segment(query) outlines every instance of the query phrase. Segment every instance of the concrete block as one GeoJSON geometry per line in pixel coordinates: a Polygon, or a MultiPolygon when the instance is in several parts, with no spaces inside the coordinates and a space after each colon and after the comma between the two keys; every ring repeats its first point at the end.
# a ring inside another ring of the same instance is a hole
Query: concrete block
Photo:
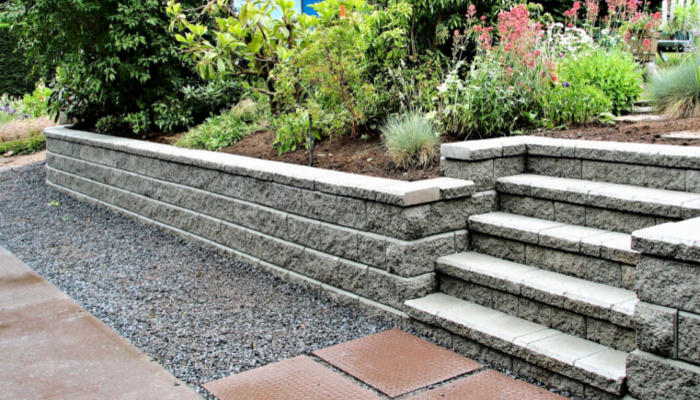
{"type": "Polygon", "coordinates": [[[359,229],[402,240],[412,240],[421,238],[425,236],[424,231],[426,229],[425,222],[430,217],[430,205],[423,205],[405,208],[374,202],[366,202],[365,229],[359,229]]]}
{"type": "Polygon", "coordinates": [[[502,177],[516,175],[521,174],[526,172],[526,156],[516,156],[514,157],[498,158],[494,159],[494,175],[495,179],[502,177]]]}
{"type": "Polygon", "coordinates": [[[593,207],[586,208],[586,226],[601,229],[625,233],[630,233],[634,231],[656,225],[656,222],[653,216],[637,214],[593,207]]]}
{"type": "Polygon", "coordinates": [[[637,334],[637,345],[639,349],[667,357],[672,358],[676,358],[676,329],[678,314],[677,310],[648,303],[641,302],[637,304],[634,316],[634,323],[637,334]]]}
{"type": "Polygon", "coordinates": [[[693,262],[700,263],[700,238],[697,233],[700,232],[700,218],[673,223],[668,223],[634,232],[633,239],[633,245],[634,249],[643,253],[668,258],[693,262]]]}
{"type": "Polygon", "coordinates": [[[320,222],[315,220],[290,214],[288,214],[287,220],[286,239],[295,243],[317,249],[320,248],[321,238],[320,233],[321,231],[320,222]]]}
{"type": "Polygon", "coordinates": [[[554,271],[562,274],[581,278],[585,278],[588,272],[586,268],[588,261],[588,257],[576,254],[528,244],[526,247],[526,258],[523,263],[550,271],[554,271]]]}
{"type": "Polygon", "coordinates": [[[363,232],[358,232],[357,235],[358,244],[357,261],[361,263],[380,268],[386,268],[386,256],[387,238],[384,236],[363,232]]]}
{"type": "Polygon", "coordinates": [[[554,221],[560,222],[572,225],[577,225],[581,226],[585,225],[586,207],[578,205],[555,201],[554,204],[554,221]]]}
{"type": "Polygon", "coordinates": [[[362,296],[367,298],[395,308],[401,310],[405,310],[404,301],[422,297],[434,292],[437,286],[437,280],[434,273],[429,273],[409,278],[403,278],[372,267],[368,267],[365,284],[362,288],[358,287],[353,290],[362,296]]]}
{"type": "Polygon", "coordinates": [[[586,332],[584,337],[595,342],[612,348],[620,351],[629,352],[636,348],[635,335],[635,330],[617,325],[607,321],[588,317],[586,323],[586,332]]]}
{"type": "Polygon", "coordinates": [[[236,207],[235,212],[235,222],[240,225],[271,235],[281,238],[287,238],[287,214],[267,207],[262,207],[251,203],[243,202],[239,202],[236,207]]]}
{"type": "Polygon", "coordinates": [[[678,317],[678,358],[685,361],[698,365],[700,365],[700,315],[680,311],[678,317]]]}
{"type": "Polygon", "coordinates": [[[603,182],[661,189],[682,191],[685,190],[685,171],[680,169],[642,165],[638,165],[615,162],[605,162],[584,160],[582,166],[582,179],[603,182]]]}
{"type": "Polygon", "coordinates": [[[345,228],[325,223],[320,223],[320,237],[319,250],[326,253],[353,260],[356,260],[358,256],[358,230],[345,228]]]}
{"type": "Polygon", "coordinates": [[[478,161],[459,161],[442,158],[440,164],[442,175],[453,178],[473,181],[475,184],[475,191],[493,190],[495,188],[494,167],[494,159],[489,159],[478,161]]]}
{"type": "Polygon", "coordinates": [[[686,172],[686,181],[685,190],[689,192],[700,193],[700,170],[696,170],[688,169],[686,172]]]}
{"type": "Polygon", "coordinates": [[[470,282],[465,281],[442,275],[444,276],[440,276],[439,283],[440,292],[447,294],[451,296],[471,302],[486,307],[493,307],[493,289],[470,282]]]}
{"type": "Polygon", "coordinates": [[[452,350],[457,353],[475,360],[482,363],[485,363],[497,366],[501,368],[510,369],[512,368],[512,362],[513,358],[509,355],[480,344],[479,343],[461,336],[455,335],[453,339],[453,343],[452,350]]]}
{"type": "Polygon", "coordinates": [[[502,194],[500,197],[500,210],[504,212],[531,217],[536,217],[554,221],[555,214],[554,201],[530,197],[516,196],[508,194],[502,194]]]}
{"type": "Polygon", "coordinates": [[[516,295],[496,290],[492,290],[492,306],[494,309],[513,316],[518,315],[519,297],[516,295]]]}
{"type": "Polygon", "coordinates": [[[455,244],[454,233],[447,233],[408,242],[391,239],[387,239],[386,244],[386,270],[391,273],[406,277],[414,276],[434,271],[435,267],[435,260],[442,255],[455,253],[454,242],[455,244]]]}
{"type": "Polygon", "coordinates": [[[469,234],[467,230],[460,230],[454,232],[455,246],[455,253],[458,253],[467,251],[469,246],[469,234]]]}
{"type": "Polygon", "coordinates": [[[700,314],[700,293],[697,289],[700,285],[700,269],[697,265],[663,259],[647,256],[643,256],[636,268],[637,286],[636,290],[640,300],[651,303],[700,314]]]}
{"type": "Polygon", "coordinates": [[[639,350],[634,350],[627,359],[627,371],[628,377],[627,384],[630,394],[638,399],[653,400],[683,400],[700,398],[700,367],[680,361],[667,359],[639,350]]]}
{"type": "Polygon", "coordinates": [[[551,324],[552,314],[554,308],[533,300],[523,297],[519,299],[518,317],[541,325],[548,326],[551,324]]]}
{"type": "Polygon", "coordinates": [[[566,158],[554,158],[538,156],[529,156],[527,162],[527,172],[533,174],[542,175],[565,178],[581,179],[582,173],[582,160],[566,158]]]}
{"type": "Polygon", "coordinates": [[[490,236],[477,233],[472,233],[471,247],[473,251],[495,257],[520,263],[525,263],[525,243],[490,236]]]}
{"type": "Polygon", "coordinates": [[[634,288],[634,267],[629,266],[619,263],[602,259],[589,257],[586,261],[586,266],[587,274],[582,278],[598,283],[615,287],[631,290],[634,288]],[[623,272],[631,273],[633,277],[625,276],[624,277],[623,272]]]}
{"type": "Polygon", "coordinates": [[[569,393],[574,396],[584,397],[584,384],[578,381],[539,367],[518,358],[513,358],[513,373],[518,374],[522,376],[531,378],[549,387],[554,387],[558,389],[569,393]]]}

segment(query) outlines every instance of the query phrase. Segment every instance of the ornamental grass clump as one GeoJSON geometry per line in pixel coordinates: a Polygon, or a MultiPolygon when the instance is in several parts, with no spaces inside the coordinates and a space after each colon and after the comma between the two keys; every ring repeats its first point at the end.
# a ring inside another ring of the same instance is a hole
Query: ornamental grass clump
{"type": "Polygon", "coordinates": [[[682,64],[676,67],[665,70],[660,74],[656,76],[648,83],[647,88],[653,102],[660,113],[675,118],[700,117],[700,56],[696,55],[686,59],[682,64]]]}
{"type": "Polygon", "coordinates": [[[431,165],[438,157],[438,152],[440,141],[439,135],[433,122],[426,119],[423,113],[409,112],[402,114],[388,117],[386,121],[380,128],[387,151],[396,166],[405,169],[415,166],[424,167],[431,165]]]}

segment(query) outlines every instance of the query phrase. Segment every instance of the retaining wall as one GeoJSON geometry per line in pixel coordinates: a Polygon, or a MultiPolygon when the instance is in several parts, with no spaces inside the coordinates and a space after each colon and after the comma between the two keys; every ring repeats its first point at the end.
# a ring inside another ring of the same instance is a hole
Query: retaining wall
{"type": "Polygon", "coordinates": [[[436,290],[435,260],[440,256],[465,250],[468,244],[466,221],[468,216],[496,210],[497,200],[495,191],[476,192],[472,181],[447,178],[411,182],[369,177],[226,154],[177,148],[172,146],[95,134],[58,127],[47,129],[47,183],[57,189],[79,199],[104,206],[225,251],[288,279],[295,279],[327,291],[348,301],[403,310],[405,300],[423,296],[436,290]]]}
{"type": "Polygon", "coordinates": [[[662,399],[675,400],[700,398],[700,217],[681,222],[669,223],[638,231],[633,233],[633,248],[643,254],[637,266],[637,294],[640,300],[635,310],[634,320],[637,333],[637,349],[630,354],[627,361],[628,387],[631,394],[640,399],[662,399]]]}

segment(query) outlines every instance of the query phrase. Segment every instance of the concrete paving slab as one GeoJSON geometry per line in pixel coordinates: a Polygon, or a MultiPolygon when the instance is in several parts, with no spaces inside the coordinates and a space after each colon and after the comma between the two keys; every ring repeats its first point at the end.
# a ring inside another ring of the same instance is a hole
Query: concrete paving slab
{"type": "Polygon", "coordinates": [[[674,140],[696,140],[700,139],[700,131],[682,131],[680,132],[674,132],[662,135],[661,134],[661,138],[665,139],[674,140]]]}
{"type": "Polygon", "coordinates": [[[273,364],[208,383],[202,386],[220,400],[323,400],[332,399],[365,400],[380,399],[377,395],[305,356],[300,356],[273,364]]]}
{"type": "Polygon", "coordinates": [[[67,296],[25,266],[18,265],[16,258],[8,256],[6,250],[0,248],[0,353],[3,359],[0,368],[0,393],[3,398],[40,399],[93,399],[97,398],[122,399],[201,399],[198,395],[130,343],[86,311],[67,296]]]}
{"type": "Polygon", "coordinates": [[[396,397],[424,387],[483,368],[481,364],[440,347],[397,329],[394,329],[314,352],[313,354],[391,397],[396,397]]]}
{"type": "Polygon", "coordinates": [[[431,390],[409,397],[410,400],[518,400],[526,399],[531,400],[563,400],[567,398],[548,391],[547,389],[538,387],[509,377],[497,371],[488,370],[431,390]]]}

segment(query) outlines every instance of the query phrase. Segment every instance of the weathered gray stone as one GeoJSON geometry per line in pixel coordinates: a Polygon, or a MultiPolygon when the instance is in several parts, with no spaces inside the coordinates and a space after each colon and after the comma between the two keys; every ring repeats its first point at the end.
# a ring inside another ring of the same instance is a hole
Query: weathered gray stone
{"type": "Polygon", "coordinates": [[[386,270],[391,273],[406,277],[416,276],[424,273],[434,271],[435,267],[435,260],[442,255],[455,253],[454,242],[455,244],[454,233],[448,233],[429,237],[410,242],[400,241],[393,239],[387,239],[386,260],[386,270]]]}
{"type": "Polygon", "coordinates": [[[666,359],[640,350],[636,350],[629,354],[627,361],[628,389],[631,395],[639,399],[652,400],[684,400],[700,398],[700,367],[695,366],[684,362],[666,359]]]}
{"type": "Polygon", "coordinates": [[[245,202],[239,202],[236,207],[235,216],[235,222],[240,225],[268,234],[281,238],[287,238],[287,214],[279,211],[245,202]]]}
{"type": "Polygon", "coordinates": [[[700,287],[700,269],[697,265],[647,256],[643,256],[637,266],[636,274],[637,278],[637,292],[640,300],[651,303],[700,314],[700,292],[696,289],[700,287]]]}
{"type": "Polygon", "coordinates": [[[579,337],[585,337],[586,329],[586,319],[583,315],[579,314],[559,308],[552,308],[549,327],[579,337]]]}
{"type": "Polygon", "coordinates": [[[536,301],[521,297],[519,300],[519,307],[517,316],[526,320],[546,326],[550,326],[552,317],[553,307],[548,306],[536,301]]]}
{"type": "Polygon", "coordinates": [[[492,307],[497,310],[506,313],[506,314],[516,316],[518,312],[519,297],[516,295],[496,290],[492,290],[492,307]]]}
{"type": "Polygon", "coordinates": [[[298,262],[290,262],[285,266],[281,266],[321,282],[327,284],[334,286],[337,284],[336,280],[340,266],[340,262],[338,257],[333,256],[310,249],[306,247],[298,259],[298,262]]]}
{"type": "Polygon", "coordinates": [[[582,164],[581,160],[565,158],[555,158],[536,156],[528,156],[527,165],[527,172],[533,174],[551,176],[565,178],[581,179],[582,173],[582,164]]]}
{"type": "Polygon", "coordinates": [[[581,255],[528,244],[526,247],[526,258],[525,262],[529,265],[535,266],[546,270],[558,272],[562,274],[581,278],[585,278],[588,272],[586,268],[589,258],[581,255]]]}
{"type": "MultiPolygon", "coordinates": [[[[404,208],[375,202],[366,202],[366,216],[365,227],[367,231],[391,237],[402,240],[413,240],[425,236],[424,231],[426,229],[425,222],[429,217],[431,209],[429,205],[424,205],[404,208]]],[[[332,209],[332,205],[328,205],[329,209],[332,209]]],[[[337,212],[342,212],[342,210],[338,210],[337,212]]]]}
{"type": "Polygon", "coordinates": [[[613,231],[626,233],[630,233],[634,231],[656,225],[656,222],[653,216],[636,214],[631,213],[593,207],[586,208],[586,226],[613,231]]]}
{"type": "Polygon", "coordinates": [[[423,236],[434,235],[451,231],[462,230],[466,228],[466,221],[469,216],[483,212],[491,209],[493,198],[482,192],[472,197],[442,201],[429,204],[428,218],[422,222],[423,226],[423,236]]]}
{"type": "Polygon", "coordinates": [[[582,167],[582,178],[587,180],[629,185],[661,189],[685,191],[685,171],[681,169],[628,164],[613,162],[592,161],[584,160],[582,167]]]}
{"type": "Polygon", "coordinates": [[[494,167],[494,159],[489,159],[478,161],[459,161],[442,158],[440,164],[442,174],[447,177],[474,181],[476,190],[477,191],[493,190],[495,188],[494,167]]]}
{"type": "Polygon", "coordinates": [[[460,230],[455,232],[454,231],[455,247],[455,253],[463,252],[468,250],[469,246],[469,234],[467,230],[460,230]]]}
{"type": "Polygon", "coordinates": [[[700,170],[692,170],[688,169],[690,170],[686,170],[686,186],[685,190],[689,192],[700,193],[700,170]]]}
{"type": "Polygon", "coordinates": [[[634,320],[635,329],[637,333],[636,339],[638,348],[644,351],[651,352],[667,357],[675,358],[676,354],[676,345],[675,341],[676,337],[677,310],[648,303],[640,302],[635,309],[634,320]]]}
{"type": "Polygon", "coordinates": [[[554,221],[561,222],[573,225],[578,225],[582,226],[586,224],[585,223],[586,207],[578,205],[567,203],[555,201],[554,204],[554,221]]]}
{"type": "Polygon", "coordinates": [[[526,156],[516,156],[514,157],[498,158],[494,159],[494,177],[497,179],[501,177],[514,175],[521,174],[526,172],[526,156]]]}
{"type": "Polygon", "coordinates": [[[453,343],[452,350],[460,354],[478,361],[488,363],[507,369],[511,369],[513,358],[507,354],[482,345],[474,341],[461,336],[455,335],[453,339],[453,343]]]}
{"type": "Polygon", "coordinates": [[[685,361],[700,365],[700,315],[691,313],[679,312],[678,319],[678,358],[685,361]]]}
{"type": "Polygon", "coordinates": [[[320,247],[321,239],[320,235],[321,229],[319,221],[314,220],[307,218],[289,214],[287,218],[287,234],[286,239],[295,243],[317,249],[320,247]]]}
{"type": "Polygon", "coordinates": [[[628,352],[633,350],[637,347],[635,341],[635,330],[623,327],[609,322],[594,318],[588,317],[586,323],[586,332],[585,337],[590,340],[610,347],[622,351],[628,352]]]}
{"type": "Polygon", "coordinates": [[[353,229],[344,228],[326,223],[320,223],[320,245],[319,250],[331,254],[347,259],[356,260],[358,256],[358,231],[353,229]]]}
{"type": "Polygon", "coordinates": [[[521,263],[525,262],[525,243],[490,236],[477,233],[473,233],[471,244],[473,250],[480,253],[521,263]]]}
{"type": "Polygon", "coordinates": [[[439,288],[440,292],[486,307],[492,307],[493,303],[492,297],[494,291],[489,288],[470,282],[464,281],[445,275],[441,275],[439,279],[439,288]]]}
{"type": "Polygon", "coordinates": [[[368,271],[369,267],[365,265],[345,260],[339,260],[339,264],[336,271],[336,276],[334,280],[336,287],[365,297],[365,288],[368,284],[368,271]]]}
{"type": "Polygon", "coordinates": [[[358,232],[357,236],[358,242],[358,249],[357,260],[361,263],[383,269],[386,268],[386,248],[387,246],[386,237],[370,233],[362,232],[358,232]]]}
{"type": "Polygon", "coordinates": [[[636,267],[625,265],[621,265],[622,275],[622,283],[620,287],[629,290],[634,290],[637,284],[636,273],[636,267]]]}
{"type": "Polygon", "coordinates": [[[584,278],[594,282],[621,288],[629,290],[633,289],[633,281],[634,267],[627,266],[616,262],[590,257],[586,261],[586,266],[587,274],[584,278]],[[623,271],[632,272],[632,278],[623,276],[623,271]],[[626,282],[625,279],[633,279],[626,282]]]}
{"type": "Polygon", "coordinates": [[[700,263],[700,238],[697,233],[700,232],[700,218],[689,220],[673,223],[668,223],[635,232],[633,236],[633,247],[637,250],[644,253],[662,257],[700,263]]]}
{"type": "Polygon", "coordinates": [[[530,197],[516,196],[508,194],[501,194],[500,199],[500,209],[504,212],[531,217],[535,217],[550,220],[554,220],[555,213],[554,210],[554,202],[550,200],[541,199],[530,197]]]}
{"type": "Polygon", "coordinates": [[[574,396],[584,396],[584,384],[578,381],[571,379],[559,374],[543,369],[525,361],[514,357],[512,371],[516,374],[535,379],[549,387],[553,387],[570,393],[574,396]]]}

